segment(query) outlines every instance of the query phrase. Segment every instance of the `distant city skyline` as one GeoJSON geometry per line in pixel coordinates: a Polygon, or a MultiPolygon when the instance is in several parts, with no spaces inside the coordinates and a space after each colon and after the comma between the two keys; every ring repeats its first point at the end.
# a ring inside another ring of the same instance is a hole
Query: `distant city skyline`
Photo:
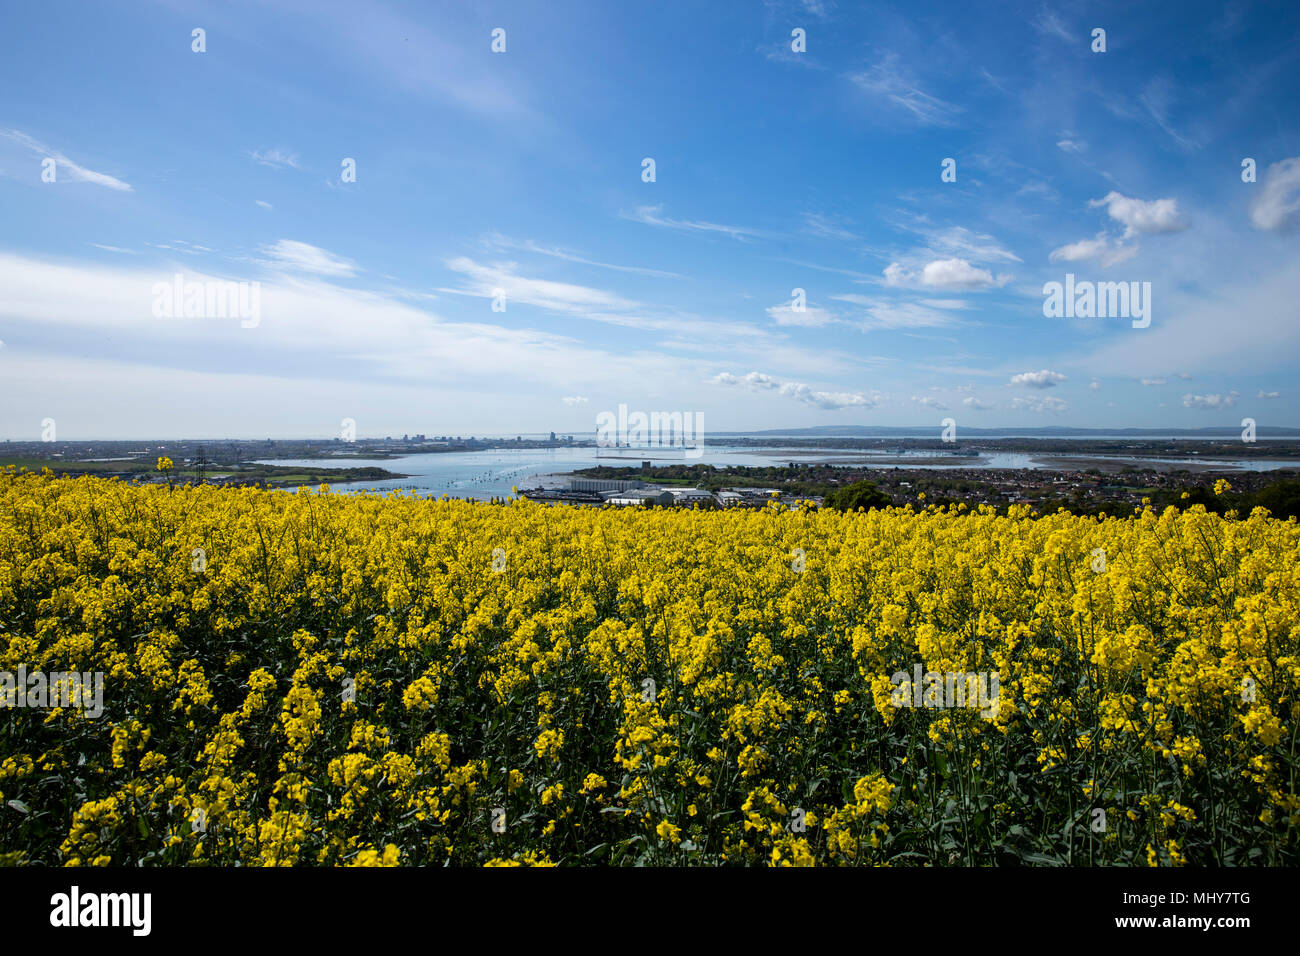
{"type": "Polygon", "coordinates": [[[599,417],[619,409],[703,415],[707,435],[829,426],[983,429],[1061,427],[1182,429],[1300,427],[1300,138],[1293,97],[1300,84],[1300,7],[1283,3],[1045,3],[896,5],[805,0],[734,4],[310,2],[53,3],[11,7],[0,43],[0,440],[37,441],[51,420],[60,440],[331,438],[351,419],[358,439],[407,434],[595,434],[599,417]]]}

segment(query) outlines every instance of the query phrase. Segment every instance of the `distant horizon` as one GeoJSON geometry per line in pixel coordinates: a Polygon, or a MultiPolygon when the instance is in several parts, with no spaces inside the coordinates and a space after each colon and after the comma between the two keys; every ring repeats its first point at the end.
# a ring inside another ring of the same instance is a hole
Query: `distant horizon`
{"type": "MultiPolygon", "coordinates": [[[[1050,425],[1038,426],[962,426],[958,425],[955,438],[959,443],[963,436],[993,438],[1002,435],[1013,437],[1056,437],[1079,435],[1138,437],[1239,438],[1242,430],[1239,425],[1209,425],[1196,428],[1174,427],[1126,427],[1050,425]]],[[[927,437],[941,438],[941,425],[890,426],[878,425],[828,425],[747,430],[723,430],[705,433],[703,443],[707,446],[712,439],[732,437],[752,438],[927,437]]],[[[71,444],[85,442],[263,442],[267,441],[338,442],[349,445],[337,435],[280,435],[241,436],[228,435],[216,437],[195,435],[172,437],[155,435],[139,436],[57,438],[51,442],[42,442],[38,435],[30,437],[0,437],[1,443],[71,444]]],[[[547,440],[553,431],[557,440],[570,435],[576,440],[595,439],[595,427],[585,432],[564,430],[490,432],[404,431],[370,435],[358,434],[355,440],[359,442],[411,439],[422,434],[426,441],[444,437],[463,440],[509,440],[518,436],[532,440],[547,440]]],[[[1300,426],[1261,426],[1256,427],[1256,440],[1300,438],[1300,426]]]]}

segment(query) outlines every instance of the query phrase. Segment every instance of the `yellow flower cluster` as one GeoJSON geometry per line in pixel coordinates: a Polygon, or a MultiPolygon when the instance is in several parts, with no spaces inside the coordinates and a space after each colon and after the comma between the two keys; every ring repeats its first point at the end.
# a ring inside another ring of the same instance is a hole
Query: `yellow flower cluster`
{"type": "Polygon", "coordinates": [[[1222,517],[1195,508],[1098,518],[917,505],[849,514],[772,501],[761,511],[605,510],[367,495],[157,486],[20,474],[0,473],[0,672],[103,672],[103,716],[93,719],[76,707],[7,709],[0,778],[0,844],[44,865],[571,865],[575,864],[974,865],[1006,863],[1296,865],[1300,804],[1294,789],[1300,672],[1300,528],[1264,513],[1222,517]]]}

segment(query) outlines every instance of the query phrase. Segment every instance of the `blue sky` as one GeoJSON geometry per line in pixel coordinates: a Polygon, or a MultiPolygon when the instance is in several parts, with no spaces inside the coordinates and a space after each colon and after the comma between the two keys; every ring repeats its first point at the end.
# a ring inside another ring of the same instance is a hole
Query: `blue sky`
{"type": "Polygon", "coordinates": [[[1294,94],[1300,87],[1300,9],[1293,3],[854,3],[817,0],[741,3],[49,3],[7,6],[0,36],[0,437],[34,440],[52,417],[60,438],[331,436],[351,417],[359,435],[592,431],[601,410],[695,411],[710,431],[840,424],[999,426],[1216,426],[1300,424],[1300,142],[1294,94]],[[1044,285],[1070,274],[1080,281],[1150,283],[1150,325],[1136,329],[1126,317],[1046,318],[1044,285]],[[182,281],[258,283],[258,318],[158,316],[159,286],[182,281]],[[1244,158],[1255,160],[1256,182],[1242,182],[1244,158]],[[1093,28],[1105,29],[1105,52],[1093,52],[1093,28]],[[505,52],[492,51],[494,29],[505,30],[505,52]],[[955,182],[941,180],[946,158],[955,160],[955,182]]]}

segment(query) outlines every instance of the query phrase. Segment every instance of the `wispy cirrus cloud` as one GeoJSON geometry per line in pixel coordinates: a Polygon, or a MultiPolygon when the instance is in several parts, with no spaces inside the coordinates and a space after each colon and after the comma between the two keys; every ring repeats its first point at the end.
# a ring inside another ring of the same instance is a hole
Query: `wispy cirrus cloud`
{"type": "Polygon", "coordinates": [[[866,70],[848,75],[850,81],[876,101],[890,104],[921,125],[951,126],[963,111],[961,107],[945,101],[922,90],[895,53],[890,53],[881,61],[866,70]]]}
{"type": "Polygon", "coordinates": [[[1200,144],[1197,139],[1184,133],[1175,127],[1171,118],[1176,87],[1167,77],[1157,76],[1148,81],[1139,97],[1139,102],[1153,121],[1184,150],[1191,151],[1199,148],[1200,144]]]}
{"type": "Polygon", "coordinates": [[[461,288],[439,290],[488,298],[492,298],[500,291],[504,292],[508,302],[520,302],[548,310],[568,314],[584,314],[614,311],[629,311],[638,307],[639,303],[605,290],[571,283],[528,277],[519,274],[517,264],[512,262],[488,264],[478,262],[468,257],[460,256],[447,261],[448,268],[467,277],[469,285],[461,288]]]}
{"type": "Polygon", "coordinates": [[[757,230],[703,221],[673,219],[662,215],[663,205],[639,206],[632,214],[622,214],[623,218],[649,225],[676,230],[723,234],[742,241],[760,238],[765,234],[757,230]]]}
{"type": "Polygon", "coordinates": [[[1069,406],[1067,402],[1054,396],[1035,396],[1033,397],[1016,397],[1010,400],[1009,406],[1013,410],[1029,411],[1040,414],[1044,413],[1059,414],[1068,410],[1069,406]]]}
{"type": "Polygon", "coordinates": [[[282,239],[271,245],[262,248],[262,253],[269,257],[266,264],[278,268],[324,276],[344,277],[355,275],[357,271],[355,263],[319,247],[295,240],[282,239]]]}
{"type": "Polygon", "coordinates": [[[249,156],[257,163],[275,168],[291,168],[297,170],[302,169],[297,154],[281,148],[275,148],[263,151],[252,151],[249,156]]]}
{"type": "Polygon", "coordinates": [[[1035,29],[1042,34],[1070,43],[1079,42],[1081,37],[1069,29],[1056,13],[1044,7],[1031,22],[1035,29]]]}
{"type": "Polygon", "coordinates": [[[926,238],[926,251],[934,257],[953,257],[964,258],[978,263],[987,262],[1023,262],[1022,258],[1006,248],[992,235],[975,231],[959,225],[942,228],[935,227],[924,221],[915,220],[901,224],[903,228],[926,238]]]}
{"type": "Polygon", "coordinates": [[[940,306],[927,305],[923,303],[946,300],[923,300],[919,302],[898,301],[854,294],[830,296],[833,300],[846,302],[863,308],[866,314],[860,319],[863,330],[889,330],[945,327],[954,324],[955,320],[948,312],[953,310],[940,306]]]}
{"type": "Polygon", "coordinates": [[[817,237],[849,241],[858,241],[860,237],[840,225],[838,217],[831,217],[821,214],[804,212],[805,232],[817,237]]]}
{"type": "Polygon", "coordinates": [[[558,247],[544,246],[530,239],[518,240],[497,234],[484,241],[491,248],[525,251],[562,260],[609,270],[662,278],[683,278],[681,274],[644,267],[612,264],[586,258],[558,247]]]}
{"type": "Polygon", "coordinates": [[[88,169],[73,161],[61,152],[18,130],[11,129],[6,131],[0,129],[0,135],[28,149],[41,157],[54,160],[56,181],[61,177],[64,181],[85,182],[124,192],[133,192],[133,186],[111,175],[88,169]]]}
{"type": "Polygon", "coordinates": [[[1257,194],[1250,206],[1250,221],[1256,229],[1279,232],[1287,231],[1300,222],[1300,157],[1291,157],[1269,166],[1265,173],[1257,194]]]}

